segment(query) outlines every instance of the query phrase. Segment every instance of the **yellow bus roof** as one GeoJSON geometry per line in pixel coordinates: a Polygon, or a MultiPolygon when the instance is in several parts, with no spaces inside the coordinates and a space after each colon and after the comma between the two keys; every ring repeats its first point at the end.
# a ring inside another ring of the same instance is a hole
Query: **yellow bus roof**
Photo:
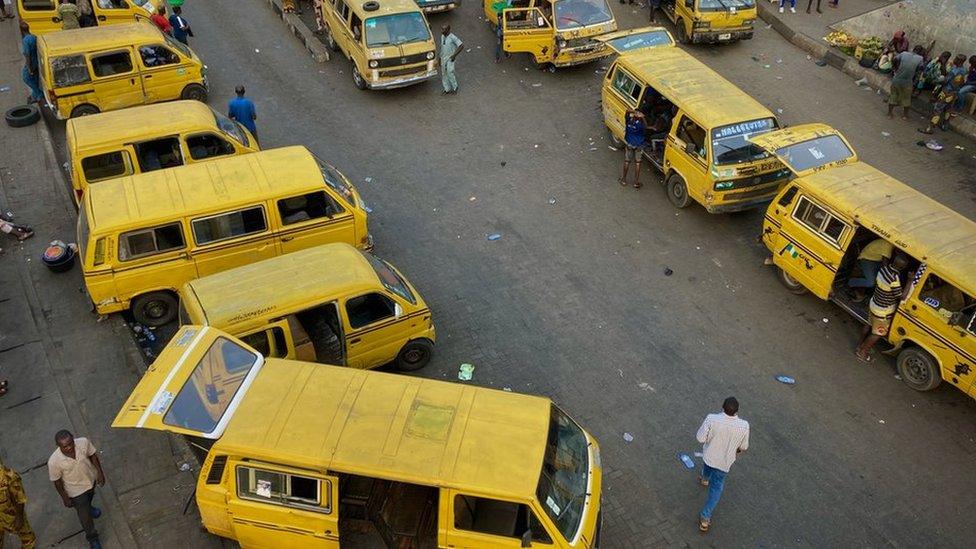
{"type": "Polygon", "coordinates": [[[118,144],[176,134],[189,130],[199,130],[207,128],[216,128],[215,113],[208,105],[191,99],[138,106],[81,117],[70,118],[66,124],[66,131],[73,145],[71,152],[103,146],[107,144],[118,144]]]}
{"type": "Polygon", "coordinates": [[[209,213],[217,209],[226,209],[256,203],[267,198],[326,188],[319,166],[313,156],[304,146],[291,146],[197,163],[102,181],[89,187],[84,198],[93,234],[113,229],[146,226],[187,216],[209,213]]]}
{"type": "Polygon", "coordinates": [[[619,63],[683,110],[707,130],[734,123],[771,117],[775,118],[774,114],[749,95],[680,48],[653,48],[619,56],[619,63]]]}
{"type": "Polygon", "coordinates": [[[384,15],[408,12],[418,12],[422,13],[417,3],[413,0],[376,0],[380,7],[373,11],[366,11],[363,7],[369,0],[353,0],[347,3],[351,10],[358,15],[360,19],[364,20],[370,18],[384,15]]]}
{"type": "Polygon", "coordinates": [[[808,192],[845,215],[851,216],[858,224],[877,233],[882,231],[888,233],[881,235],[916,259],[925,262],[940,275],[970,294],[976,291],[976,223],[883,172],[863,162],[835,167],[796,179],[796,183],[808,192]]]}
{"type": "Polygon", "coordinates": [[[509,498],[530,498],[536,491],[546,446],[552,402],[545,398],[416,377],[268,358],[213,450],[217,452],[332,471],[338,471],[426,485],[446,486],[509,498]]]}
{"type": "Polygon", "coordinates": [[[52,56],[68,53],[81,54],[146,41],[164,41],[163,35],[157,27],[148,22],[134,22],[128,23],[58,31],[49,33],[38,36],[38,41],[47,55],[52,56]]]}
{"type": "Polygon", "coordinates": [[[181,298],[187,301],[186,308],[192,313],[202,314],[204,318],[191,320],[193,324],[203,323],[233,333],[242,333],[250,328],[249,324],[263,324],[262,316],[270,314],[276,318],[349,293],[379,287],[380,281],[375,271],[361,252],[349,244],[335,243],[302,250],[199,278],[187,283],[181,291],[181,298]]]}

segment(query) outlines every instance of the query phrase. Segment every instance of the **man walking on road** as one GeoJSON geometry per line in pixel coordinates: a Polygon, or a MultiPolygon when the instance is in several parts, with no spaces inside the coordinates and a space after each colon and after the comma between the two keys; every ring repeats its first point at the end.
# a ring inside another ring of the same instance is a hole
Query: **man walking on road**
{"type": "Polygon", "coordinates": [[[237,96],[229,102],[228,109],[228,117],[246,127],[257,141],[258,137],[255,123],[256,117],[256,109],[254,104],[249,98],[245,97],[245,87],[242,85],[238,85],[235,90],[237,96]]]}
{"type": "Polygon", "coordinates": [[[459,88],[455,72],[455,61],[457,57],[463,50],[463,43],[457,36],[452,33],[450,25],[443,25],[442,30],[440,54],[442,73],[443,94],[456,94],[459,88]]]}
{"type": "Polygon", "coordinates": [[[699,515],[699,529],[703,532],[707,532],[710,526],[711,516],[721,496],[726,476],[738,453],[748,450],[749,434],[749,423],[737,416],[739,404],[735,397],[728,397],[723,403],[723,413],[708,414],[697,432],[697,440],[703,444],[703,466],[699,482],[708,488],[708,497],[699,515]]]}
{"type": "Polygon", "coordinates": [[[19,537],[23,549],[34,549],[36,542],[36,537],[27,519],[25,511],[26,497],[21,479],[17,473],[0,462],[0,549],[4,547],[4,538],[8,532],[19,537]]]}
{"type": "Polygon", "coordinates": [[[175,39],[188,46],[188,37],[192,35],[192,31],[186,19],[182,17],[181,8],[177,6],[173,6],[169,21],[172,27],[172,34],[175,39]]]}
{"type": "Polygon", "coordinates": [[[90,545],[91,549],[101,549],[98,533],[93,520],[101,516],[101,510],[92,504],[96,484],[101,487],[105,482],[105,476],[94,446],[84,437],[75,438],[68,430],[61,430],[54,436],[58,447],[48,459],[49,477],[60,495],[65,507],[74,508],[90,545]]]}
{"type": "Polygon", "coordinates": [[[22,79],[28,87],[30,91],[29,102],[34,103],[43,100],[43,92],[40,87],[39,78],[39,68],[37,44],[37,37],[31,33],[29,25],[26,21],[21,20],[19,24],[22,37],[21,51],[25,60],[25,64],[22,70],[22,79]]]}

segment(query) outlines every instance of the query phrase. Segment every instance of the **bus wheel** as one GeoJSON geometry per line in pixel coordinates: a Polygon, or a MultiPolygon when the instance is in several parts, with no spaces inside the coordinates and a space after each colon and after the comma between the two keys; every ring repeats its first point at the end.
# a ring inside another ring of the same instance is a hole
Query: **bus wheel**
{"type": "Polygon", "coordinates": [[[680,43],[685,44],[689,44],[689,38],[685,27],[685,23],[681,18],[676,23],[677,36],[680,43]]]}
{"type": "Polygon", "coordinates": [[[329,27],[325,26],[324,30],[326,43],[330,50],[334,52],[339,52],[339,46],[335,40],[329,27]]]}
{"type": "Polygon", "coordinates": [[[155,327],[161,326],[171,321],[176,317],[178,304],[175,296],[168,292],[153,292],[140,296],[132,302],[131,309],[134,319],[141,324],[148,326],[155,327]]]}
{"type": "Polygon", "coordinates": [[[194,100],[201,102],[206,103],[208,97],[207,90],[202,86],[198,84],[188,84],[183,90],[181,94],[181,99],[194,100]]]}
{"type": "Polygon", "coordinates": [[[690,203],[690,199],[686,183],[680,175],[673,173],[667,180],[667,193],[669,201],[677,208],[686,208],[690,203]]]}
{"type": "Polygon", "coordinates": [[[367,83],[358,70],[354,62],[353,64],[352,76],[354,81],[355,86],[360,90],[367,90],[367,83]]]}
{"type": "Polygon", "coordinates": [[[433,349],[431,342],[425,339],[419,339],[408,342],[400,351],[396,359],[395,364],[396,368],[401,371],[414,371],[420,369],[428,363],[431,357],[433,349]]]}
{"type": "Polygon", "coordinates": [[[800,295],[804,294],[808,291],[807,288],[785,271],[784,269],[777,267],[778,271],[778,278],[788,291],[796,295],[800,295]]]}
{"type": "Polygon", "coordinates": [[[898,355],[896,361],[899,374],[904,382],[910,387],[918,391],[927,391],[936,388],[942,380],[938,364],[930,354],[916,347],[910,347],[902,350],[898,355]]]}
{"type": "Polygon", "coordinates": [[[100,112],[98,108],[93,105],[88,104],[84,104],[76,107],[71,111],[70,118],[92,115],[97,114],[100,112]]]}

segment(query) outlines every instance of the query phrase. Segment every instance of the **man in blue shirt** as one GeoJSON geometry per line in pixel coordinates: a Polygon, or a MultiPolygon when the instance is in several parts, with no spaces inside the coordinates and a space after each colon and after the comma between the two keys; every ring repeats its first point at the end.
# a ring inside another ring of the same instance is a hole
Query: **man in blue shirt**
{"type": "Polygon", "coordinates": [[[24,56],[25,64],[22,70],[22,78],[24,82],[28,87],[30,91],[29,102],[41,102],[44,98],[43,93],[40,88],[39,77],[39,70],[37,44],[36,36],[31,33],[29,25],[26,21],[20,20],[20,29],[22,36],[21,52],[24,56]]]}
{"type": "Polygon", "coordinates": [[[256,119],[256,110],[254,104],[250,99],[245,97],[245,89],[243,85],[238,85],[235,90],[237,97],[231,100],[228,107],[228,117],[237,122],[249,130],[256,140],[258,140],[258,136],[254,120],[256,119]]]}
{"type": "Polygon", "coordinates": [[[169,21],[173,29],[172,32],[175,39],[188,46],[188,36],[192,36],[192,32],[188,23],[181,15],[181,8],[178,6],[171,6],[172,13],[169,18],[169,21]]]}
{"type": "Polygon", "coordinates": [[[625,156],[622,175],[618,181],[623,186],[627,185],[627,176],[631,162],[636,162],[636,171],[633,185],[635,189],[641,188],[640,177],[641,163],[643,155],[645,140],[646,120],[644,114],[637,110],[629,110],[625,115],[625,156]]]}

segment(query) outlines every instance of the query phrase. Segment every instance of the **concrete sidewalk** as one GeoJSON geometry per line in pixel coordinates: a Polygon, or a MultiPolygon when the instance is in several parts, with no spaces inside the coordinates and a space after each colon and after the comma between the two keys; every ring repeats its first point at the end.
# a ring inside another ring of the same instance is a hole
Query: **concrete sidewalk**
{"type": "MultiPolygon", "coordinates": [[[[221,541],[201,531],[195,505],[184,516],[181,512],[195,485],[197,464],[190,459],[181,440],[154,433],[112,429],[109,424],[146,367],[139,350],[121,317],[113,316],[100,323],[90,311],[79,266],[64,274],[50,273],[38,259],[49,240],[75,241],[76,212],[44,122],[25,128],[0,127],[0,209],[14,211],[17,221],[32,226],[37,234],[21,245],[7,235],[0,235],[0,310],[0,379],[9,379],[9,393],[0,399],[0,456],[6,464],[22,474],[28,498],[27,514],[38,536],[39,547],[87,547],[74,511],[64,508],[47,475],[46,461],[55,447],[53,436],[62,427],[92,440],[101,453],[108,483],[96,491],[96,503],[105,513],[96,522],[104,547],[220,547],[221,541]],[[190,462],[191,471],[180,472],[179,464],[190,462]]],[[[11,88],[0,93],[0,106],[4,111],[26,100],[26,88],[19,78],[22,64],[16,20],[0,23],[0,85],[11,88]]],[[[63,124],[57,123],[54,131],[63,131],[63,124]]]]}
{"type": "MultiPolygon", "coordinates": [[[[789,13],[789,0],[787,0],[785,13],[778,13],[779,2],[770,2],[766,0],[758,0],[757,6],[760,17],[775,30],[793,44],[808,52],[813,58],[822,59],[832,66],[857,79],[864,79],[872,88],[879,89],[886,93],[890,90],[890,76],[861,66],[857,60],[830,46],[823,38],[831,31],[830,27],[838,22],[896,2],[896,0],[840,0],[839,8],[830,8],[827,0],[821,0],[821,15],[816,12],[816,0],[813,1],[810,14],[805,13],[809,0],[796,0],[797,14],[789,13]]],[[[966,116],[955,116],[950,121],[951,130],[976,141],[976,121],[966,116]]],[[[913,100],[913,110],[927,116],[931,113],[931,107],[926,94],[913,100]]],[[[882,40],[891,37],[882,35],[882,40]]]]}

